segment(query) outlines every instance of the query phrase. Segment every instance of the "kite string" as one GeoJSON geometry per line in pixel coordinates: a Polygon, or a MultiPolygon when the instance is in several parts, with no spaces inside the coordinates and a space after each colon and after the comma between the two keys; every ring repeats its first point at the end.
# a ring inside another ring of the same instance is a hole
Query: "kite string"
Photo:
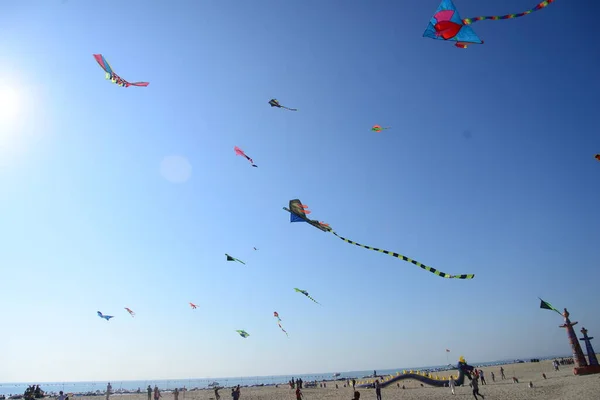
{"type": "Polygon", "coordinates": [[[531,14],[532,12],[540,10],[546,7],[550,4],[556,0],[544,0],[531,9],[521,13],[513,14],[508,14],[500,16],[479,16],[470,18],[466,18],[462,20],[464,25],[469,25],[475,22],[483,20],[498,20],[511,19],[520,17],[531,14]]]}

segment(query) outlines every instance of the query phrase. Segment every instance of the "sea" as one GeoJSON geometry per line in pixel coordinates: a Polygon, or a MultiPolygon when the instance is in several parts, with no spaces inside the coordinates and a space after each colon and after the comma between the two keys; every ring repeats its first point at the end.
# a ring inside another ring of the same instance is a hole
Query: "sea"
{"type": "MultiPolygon", "coordinates": [[[[200,378],[194,379],[148,380],[111,381],[112,389],[115,394],[122,394],[135,393],[138,389],[144,394],[148,385],[157,386],[163,391],[186,388],[188,390],[206,389],[216,384],[221,387],[231,387],[239,385],[243,387],[285,384],[291,380],[300,378],[305,382],[331,380],[335,379],[334,373],[338,380],[357,379],[374,375],[375,370],[367,370],[363,371],[329,372],[309,374],[243,377],[200,378]]],[[[38,385],[47,394],[52,395],[61,391],[76,396],[105,394],[107,381],[88,381],[86,382],[34,382],[0,383],[0,394],[9,397],[15,395],[22,395],[29,385],[38,385]]],[[[435,371],[453,370],[457,367],[449,365],[414,367],[407,367],[392,369],[376,370],[378,375],[388,375],[405,370],[436,372],[435,371]]],[[[469,363],[476,367],[486,367],[504,365],[530,361],[530,358],[525,360],[507,360],[477,363],[469,363]]],[[[566,358],[571,356],[553,356],[535,358],[541,360],[566,358]]]]}

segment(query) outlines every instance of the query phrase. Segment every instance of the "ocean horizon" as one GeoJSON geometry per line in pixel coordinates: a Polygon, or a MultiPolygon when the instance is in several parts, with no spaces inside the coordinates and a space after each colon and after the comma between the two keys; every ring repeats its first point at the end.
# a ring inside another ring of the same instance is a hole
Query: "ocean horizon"
{"type": "MultiPolygon", "coordinates": [[[[334,380],[334,374],[339,374],[337,380],[356,379],[372,375],[375,370],[362,370],[360,371],[340,371],[304,374],[236,377],[214,377],[178,379],[116,380],[110,381],[116,395],[129,393],[138,389],[144,392],[148,385],[158,386],[161,391],[167,391],[185,387],[189,390],[208,388],[211,383],[216,382],[223,387],[230,387],[239,385],[243,387],[262,385],[274,385],[287,384],[291,378],[301,379],[305,382],[329,380],[334,380]]],[[[76,395],[105,393],[108,381],[68,381],[63,382],[16,382],[0,383],[0,395],[9,396],[23,394],[29,385],[39,385],[46,394],[52,394],[61,391],[76,395]]],[[[571,355],[535,357],[484,362],[474,362],[470,364],[476,367],[485,367],[514,364],[520,362],[528,362],[532,359],[545,360],[571,357],[571,355]]],[[[378,375],[388,375],[405,370],[422,371],[437,371],[455,369],[455,364],[446,364],[431,366],[409,367],[376,370],[378,375]]]]}

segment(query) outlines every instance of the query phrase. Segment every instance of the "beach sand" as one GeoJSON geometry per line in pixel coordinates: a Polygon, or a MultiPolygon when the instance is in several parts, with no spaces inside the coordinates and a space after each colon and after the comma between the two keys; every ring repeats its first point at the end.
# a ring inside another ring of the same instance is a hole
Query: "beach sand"
{"type": "MultiPolygon", "coordinates": [[[[480,392],[487,399],[518,400],[600,400],[600,374],[584,376],[573,376],[572,366],[560,366],[559,372],[554,372],[550,360],[537,363],[524,363],[504,366],[506,380],[500,380],[500,366],[482,368],[488,385],[480,385],[480,392]],[[492,382],[490,371],[496,375],[496,382],[492,382]],[[519,383],[513,383],[512,376],[518,377],[519,383]],[[533,382],[534,388],[528,388],[529,380],[533,382]],[[547,375],[546,381],[542,376],[542,371],[547,375]]],[[[413,399],[417,400],[434,399],[473,399],[472,390],[468,385],[455,388],[456,395],[452,395],[450,389],[446,387],[438,388],[425,385],[422,388],[420,382],[412,380],[399,381],[400,389],[394,383],[382,390],[382,400],[396,400],[413,399]],[[402,389],[403,384],[407,389],[402,389]]],[[[288,384],[277,387],[271,386],[241,388],[241,400],[295,400],[295,391],[289,388],[288,384]]],[[[339,388],[335,388],[336,382],[329,381],[326,388],[303,388],[303,400],[351,400],[353,396],[352,388],[344,387],[345,381],[337,381],[339,388]]],[[[213,389],[180,392],[179,400],[215,400],[213,389]]],[[[361,394],[361,400],[376,400],[375,389],[357,389],[361,394]]],[[[115,400],[147,400],[147,395],[136,394],[123,396],[110,396],[115,400]]],[[[230,388],[219,389],[221,400],[232,400],[230,388]]],[[[161,400],[173,400],[173,393],[163,391],[161,400]]],[[[84,400],[98,400],[100,397],[89,397],[84,400]]],[[[439,375],[446,376],[457,371],[450,371],[439,375]]]]}

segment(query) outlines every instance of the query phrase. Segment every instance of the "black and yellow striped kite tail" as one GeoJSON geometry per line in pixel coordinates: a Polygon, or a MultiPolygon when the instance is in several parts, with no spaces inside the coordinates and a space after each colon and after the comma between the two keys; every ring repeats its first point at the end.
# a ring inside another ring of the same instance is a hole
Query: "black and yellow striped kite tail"
{"type": "Polygon", "coordinates": [[[443,278],[460,279],[473,279],[475,275],[471,274],[453,275],[445,273],[436,269],[425,265],[417,261],[397,253],[364,245],[350,240],[338,235],[335,231],[331,230],[333,234],[342,240],[348,243],[364,248],[383,253],[403,260],[411,263],[425,270],[430,272],[443,278]]]}

